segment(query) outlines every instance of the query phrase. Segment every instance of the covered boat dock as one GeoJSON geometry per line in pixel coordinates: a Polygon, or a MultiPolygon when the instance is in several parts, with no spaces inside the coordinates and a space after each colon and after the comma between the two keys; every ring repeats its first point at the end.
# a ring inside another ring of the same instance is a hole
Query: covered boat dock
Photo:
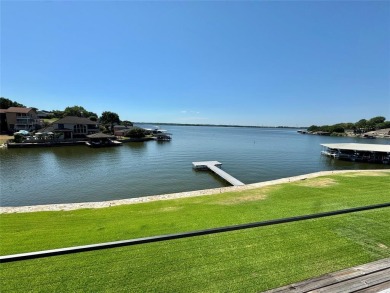
{"type": "Polygon", "coordinates": [[[87,135],[87,138],[89,138],[89,141],[85,143],[90,147],[101,147],[114,146],[118,146],[122,145],[122,143],[118,141],[114,140],[117,138],[113,135],[101,133],[95,133],[93,134],[87,135]]]}
{"type": "Polygon", "coordinates": [[[321,154],[337,159],[352,161],[374,163],[390,164],[390,145],[382,144],[371,144],[349,143],[337,143],[335,144],[321,144],[324,148],[321,153],[321,154]]]}

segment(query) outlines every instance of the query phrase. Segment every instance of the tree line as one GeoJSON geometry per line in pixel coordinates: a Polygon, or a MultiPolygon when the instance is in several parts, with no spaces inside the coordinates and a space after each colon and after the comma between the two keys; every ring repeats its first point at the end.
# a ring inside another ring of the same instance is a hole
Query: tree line
{"type": "Polygon", "coordinates": [[[0,100],[0,109],[7,109],[11,107],[19,107],[26,108],[26,106],[15,101],[10,100],[3,97],[1,97],[0,100]]]}
{"type": "MultiPolygon", "coordinates": [[[[50,113],[46,118],[48,119],[55,118],[59,119],[63,118],[67,116],[72,116],[83,117],[88,118],[93,121],[98,121],[104,127],[103,132],[113,132],[113,126],[116,125],[133,126],[132,122],[127,120],[121,121],[119,116],[117,113],[109,111],[104,111],[100,117],[95,113],[87,110],[84,107],[75,105],[71,107],[67,107],[63,110],[44,111],[50,113]]],[[[21,107],[26,108],[26,106],[15,101],[2,97],[0,99],[0,109],[7,109],[10,107],[21,107]]],[[[35,111],[39,109],[32,107],[35,111]]]]}
{"type": "Polygon", "coordinates": [[[381,129],[390,128],[390,121],[386,121],[386,118],[382,116],[377,116],[370,119],[362,119],[354,123],[339,123],[332,125],[326,125],[320,126],[314,125],[310,126],[307,130],[311,132],[316,132],[320,131],[332,133],[343,133],[347,130],[351,130],[358,134],[381,129]]]}

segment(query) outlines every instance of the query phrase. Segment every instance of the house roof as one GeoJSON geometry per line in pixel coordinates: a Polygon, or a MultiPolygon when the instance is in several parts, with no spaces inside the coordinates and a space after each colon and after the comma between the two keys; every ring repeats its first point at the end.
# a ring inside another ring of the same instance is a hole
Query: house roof
{"type": "Polygon", "coordinates": [[[42,128],[37,131],[42,133],[46,132],[52,132],[54,131],[54,127],[52,126],[49,126],[42,128]]]}
{"type": "Polygon", "coordinates": [[[6,113],[7,111],[7,109],[0,109],[0,113],[6,113]]]}
{"type": "Polygon", "coordinates": [[[115,138],[115,136],[113,135],[106,134],[99,132],[100,133],[96,133],[88,135],[86,136],[89,138],[115,138]]]}
{"type": "Polygon", "coordinates": [[[60,119],[54,122],[53,124],[90,124],[95,125],[98,123],[96,122],[84,117],[71,116],[67,116],[65,117],[60,119]]]}
{"type": "Polygon", "coordinates": [[[6,109],[6,112],[11,113],[26,113],[26,114],[30,112],[30,111],[34,109],[30,108],[16,107],[8,107],[10,108],[6,109]]]}

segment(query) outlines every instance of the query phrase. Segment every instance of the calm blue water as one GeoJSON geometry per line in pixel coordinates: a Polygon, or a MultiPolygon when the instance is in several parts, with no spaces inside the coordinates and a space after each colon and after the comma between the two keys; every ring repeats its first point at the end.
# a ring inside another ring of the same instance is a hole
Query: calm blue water
{"type": "Polygon", "coordinates": [[[0,149],[1,169],[1,206],[13,206],[112,200],[160,194],[229,186],[226,182],[209,172],[193,171],[192,161],[216,160],[221,162],[224,170],[244,183],[254,183],[325,170],[390,168],[384,165],[359,164],[351,162],[336,161],[320,155],[322,143],[355,142],[389,144],[389,140],[369,140],[306,135],[299,134],[293,129],[255,128],[176,126],[162,126],[174,135],[171,142],[150,141],[142,143],[127,143],[120,147],[95,149],[82,146],[30,149],[0,149]]]}

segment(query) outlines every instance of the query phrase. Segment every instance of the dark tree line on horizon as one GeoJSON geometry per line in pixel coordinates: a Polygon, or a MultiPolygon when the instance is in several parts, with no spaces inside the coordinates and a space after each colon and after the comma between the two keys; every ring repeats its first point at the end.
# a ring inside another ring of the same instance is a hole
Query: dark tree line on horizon
{"type": "MultiPolygon", "coordinates": [[[[47,118],[57,118],[59,119],[68,116],[75,116],[88,118],[93,121],[99,121],[104,127],[106,132],[113,132],[113,126],[118,125],[133,126],[133,123],[127,120],[121,121],[118,114],[110,111],[104,111],[100,117],[96,113],[86,110],[84,107],[75,105],[71,107],[67,107],[63,110],[59,110],[45,111],[51,113],[47,118]]],[[[356,133],[361,133],[381,129],[390,128],[390,121],[386,121],[386,118],[382,116],[377,116],[370,119],[362,119],[354,123],[339,123],[332,125],[324,125],[320,126],[314,125],[310,126],[307,130],[312,132],[316,132],[320,131],[332,133],[343,133],[347,130],[352,130],[356,133]]],[[[15,101],[2,97],[0,99],[0,109],[7,109],[10,107],[21,107],[25,108],[26,106],[15,101]]],[[[36,110],[38,108],[31,107],[36,110]]],[[[207,126],[206,124],[201,126],[207,126]]]]}
{"type": "Polygon", "coordinates": [[[381,129],[390,128],[390,121],[386,121],[386,118],[382,116],[377,116],[370,119],[362,119],[354,123],[340,123],[332,125],[326,125],[320,126],[314,125],[310,126],[307,130],[312,132],[316,132],[320,131],[332,133],[343,133],[347,130],[352,130],[356,133],[363,133],[367,132],[381,129]]]}
{"type": "Polygon", "coordinates": [[[0,109],[7,109],[11,107],[19,107],[26,108],[26,106],[15,101],[13,101],[9,99],[2,97],[0,99],[0,109]]]}

